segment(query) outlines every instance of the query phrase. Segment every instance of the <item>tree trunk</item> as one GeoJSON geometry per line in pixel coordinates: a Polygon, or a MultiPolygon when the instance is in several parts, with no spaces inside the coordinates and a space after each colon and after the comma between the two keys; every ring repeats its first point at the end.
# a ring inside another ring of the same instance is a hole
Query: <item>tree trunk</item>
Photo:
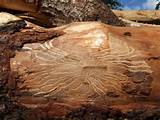
{"type": "Polygon", "coordinates": [[[3,1],[0,3],[0,7],[4,8],[31,12],[33,16],[39,18],[37,19],[43,20],[43,24],[47,24],[51,23],[53,27],[54,26],[58,26],[73,22],[84,21],[99,21],[108,24],[120,26],[125,26],[125,24],[120,20],[118,18],[101,0],[35,0],[37,1],[34,0],[30,2],[26,0],[17,0],[13,2],[9,0],[5,0],[7,1],[3,1]],[[45,22],[44,22],[44,18],[46,19],[45,22]]]}
{"type": "Polygon", "coordinates": [[[116,17],[110,9],[100,0],[62,0],[42,0],[41,5],[41,9],[39,10],[43,13],[48,14],[51,16],[50,21],[54,24],[59,26],[60,25],[73,22],[84,21],[101,21],[101,22],[113,25],[120,25],[118,26],[124,25],[124,23],[116,17]]]}

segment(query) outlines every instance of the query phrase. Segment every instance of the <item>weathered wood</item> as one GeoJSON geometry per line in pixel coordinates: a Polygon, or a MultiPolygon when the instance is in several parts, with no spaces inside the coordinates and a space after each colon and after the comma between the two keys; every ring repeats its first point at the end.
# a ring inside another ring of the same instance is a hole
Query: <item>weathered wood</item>
{"type": "Polygon", "coordinates": [[[159,20],[160,22],[160,11],[158,10],[126,10],[122,11],[118,10],[113,10],[113,11],[117,16],[128,20],[137,21],[145,22],[150,21],[154,21],[159,20]]]}
{"type": "Polygon", "coordinates": [[[2,12],[0,12],[0,18],[1,16],[0,23],[0,32],[16,32],[20,30],[20,29],[25,27],[26,25],[25,21],[15,16],[8,13],[2,12]]]}

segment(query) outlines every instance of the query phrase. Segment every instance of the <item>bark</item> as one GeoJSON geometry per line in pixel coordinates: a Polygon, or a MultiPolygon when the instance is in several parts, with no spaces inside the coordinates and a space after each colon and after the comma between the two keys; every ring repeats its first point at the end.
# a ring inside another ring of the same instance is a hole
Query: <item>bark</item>
{"type": "Polygon", "coordinates": [[[39,10],[43,13],[48,14],[51,16],[50,21],[57,26],[68,23],[82,21],[100,21],[107,24],[122,26],[124,25],[124,23],[116,17],[110,9],[100,0],[62,0],[42,0],[41,5],[41,9],[39,10]]]}
{"type": "Polygon", "coordinates": [[[58,26],[73,22],[84,21],[99,21],[107,24],[121,26],[125,26],[125,23],[124,23],[120,20],[118,18],[101,0],[36,0],[29,2],[26,0],[18,0],[15,2],[14,2],[7,0],[5,2],[5,0],[0,3],[0,7],[10,9],[16,10],[25,11],[31,12],[32,16],[33,16],[42,21],[43,21],[43,24],[52,24],[52,26],[58,26]],[[45,21],[44,19],[45,17],[45,21]]]}

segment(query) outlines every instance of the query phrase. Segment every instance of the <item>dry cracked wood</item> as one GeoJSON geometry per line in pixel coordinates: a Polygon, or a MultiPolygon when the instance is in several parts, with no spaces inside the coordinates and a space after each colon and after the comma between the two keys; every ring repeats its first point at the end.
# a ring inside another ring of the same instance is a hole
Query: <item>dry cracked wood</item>
{"type": "Polygon", "coordinates": [[[79,103],[85,103],[87,102],[104,104],[110,102],[117,101],[129,101],[132,99],[129,97],[146,97],[150,95],[151,89],[150,89],[153,78],[152,74],[153,72],[150,65],[145,61],[147,58],[147,54],[142,52],[139,50],[134,48],[133,46],[109,33],[109,27],[103,24],[98,23],[94,22],[88,23],[89,22],[83,23],[75,23],[58,28],[54,28],[56,29],[63,30],[66,34],[63,35],[54,39],[52,39],[42,44],[40,43],[25,44],[21,51],[17,51],[15,57],[11,59],[11,69],[19,74],[22,81],[18,83],[19,91],[18,95],[22,95],[23,97],[32,96],[36,98],[42,97],[48,99],[54,99],[60,101],[82,101],[79,103]]]}

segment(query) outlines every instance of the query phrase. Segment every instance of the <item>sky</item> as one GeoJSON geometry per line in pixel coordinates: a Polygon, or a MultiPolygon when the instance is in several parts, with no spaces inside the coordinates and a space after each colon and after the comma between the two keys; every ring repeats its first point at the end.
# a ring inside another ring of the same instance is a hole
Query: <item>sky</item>
{"type": "Polygon", "coordinates": [[[157,1],[158,0],[117,0],[120,2],[124,5],[123,9],[127,10],[131,10],[136,9],[134,10],[147,9],[151,9],[149,10],[154,9],[155,9],[155,8],[157,1]]]}

